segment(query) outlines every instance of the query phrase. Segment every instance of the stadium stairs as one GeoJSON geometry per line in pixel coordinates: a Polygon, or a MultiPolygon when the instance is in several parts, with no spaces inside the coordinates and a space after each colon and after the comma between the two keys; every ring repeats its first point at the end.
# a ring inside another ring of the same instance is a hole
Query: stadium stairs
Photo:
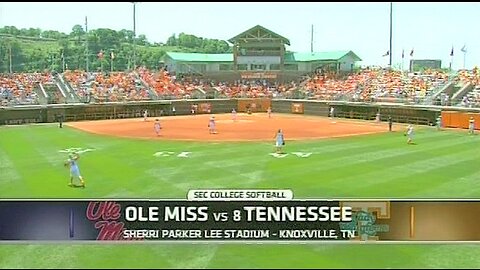
{"type": "Polygon", "coordinates": [[[58,87],[65,95],[66,99],[66,103],[81,103],[80,99],[73,88],[72,88],[70,84],[66,82],[63,76],[63,74],[58,74],[54,77],[58,87]]]}
{"type": "Polygon", "coordinates": [[[58,84],[52,83],[48,83],[44,84],[40,84],[40,88],[42,89],[42,93],[44,93],[48,104],[62,104],[66,102],[66,98],[65,94],[58,86],[58,84]]]}
{"type": "MultiPolygon", "coordinates": [[[[424,103],[427,105],[431,105],[434,104],[437,99],[438,98],[440,97],[442,93],[452,93],[454,90],[454,83],[455,82],[451,81],[449,82],[438,90],[439,91],[433,91],[432,95],[430,97],[426,98],[424,103]]],[[[448,95],[451,96],[451,94],[448,95]]]]}
{"type": "Polygon", "coordinates": [[[38,103],[41,105],[48,105],[47,94],[43,86],[44,85],[39,84],[38,87],[36,87],[35,86],[34,91],[37,95],[38,99],[38,103]]]}
{"type": "Polygon", "coordinates": [[[465,84],[452,96],[451,102],[452,100],[452,104],[455,104],[461,102],[462,98],[468,93],[471,92],[474,88],[473,84],[472,84],[469,82],[465,84]]]}
{"type": "Polygon", "coordinates": [[[438,86],[432,90],[431,90],[427,93],[425,97],[422,98],[423,100],[424,101],[419,104],[426,105],[433,105],[436,98],[448,88],[451,82],[448,82],[448,83],[438,86]]]}
{"type": "Polygon", "coordinates": [[[150,85],[145,81],[141,78],[137,72],[134,72],[134,73],[136,80],[138,80],[144,88],[148,91],[150,99],[154,100],[158,100],[159,98],[159,97],[156,91],[150,87],[150,85]]]}
{"type": "MultiPolygon", "coordinates": [[[[476,100],[475,96],[480,96],[480,89],[476,88],[473,89],[473,90],[467,93],[467,97],[472,100],[476,100]]],[[[462,102],[459,102],[459,107],[461,103],[462,102]]]]}

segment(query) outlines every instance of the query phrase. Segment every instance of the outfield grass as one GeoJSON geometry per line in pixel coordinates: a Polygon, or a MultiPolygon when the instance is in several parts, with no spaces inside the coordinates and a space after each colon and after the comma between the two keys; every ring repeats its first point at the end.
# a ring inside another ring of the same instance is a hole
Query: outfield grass
{"type": "MultiPolygon", "coordinates": [[[[445,198],[480,198],[480,189],[476,188],[480,179],[478,167],[480,163],[480,136],[468,136],[466,132],[438,131],[428,128],[416,128],[416,145],[407,145],[405,137],[399,132],[315,141],[287,142],[286,152],[312,152],[309,158],[301,158],[291,155],[280,159],[272,157],[273,143],[212,143],[133,140],[93,135],[70,128],[59,129],[54,125],[0,127],[0,198],[184,198],[189,188],[291,188],[297,198],[445,198]],[[87,182],[87,189],[74,189],[67,187],[70,172],[62,166],[67,155],[58,151],[70,147],[91,148],[96,150],[82,154],[79,164],[81,172],[87,182]],[[152,156],[158,151],[191,152],[188,158],[152,156]]],[[[0,267],[183,267],[203,268],[240,267],[341,267],[480,267],[480,246],[472,245],[313,244],[278,245],[266,244],[202,244],[71,245],[4,245],[0,247],[0,267]]]]}

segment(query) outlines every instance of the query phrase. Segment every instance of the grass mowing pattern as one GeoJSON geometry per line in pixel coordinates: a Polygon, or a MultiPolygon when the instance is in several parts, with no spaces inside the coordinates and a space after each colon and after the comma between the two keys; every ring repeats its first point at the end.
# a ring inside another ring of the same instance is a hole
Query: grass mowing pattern
{"type": "MultiPolygon", "coordinates": [[[[312,152],[309,158],[300,158],[291,154],[279,160],[267,154],[273,151],[273,143],[212,143],[133,140],[92,135],[70,128],[58,129],[54,124],[29,126],[0,127],[0,198],[184,198],[189,188],[291,188],[297,198],[381,197],[388,198],[480,198],[480,189],[476,188],[480,175],[478,168],[480,161],[480,136],[468,136],[466,132],[438,131],[427,128],[417,128],[416,137],[417,145],[407,145],[405,137],[399,132],[346,138],[298,142],[287,142],[285,150],[289,152],[312,152]],[[86,190],[68,188],[69,171],[62,166],[67,155],[58,151],[70,147],[91,148],[96,150],[83,154],[79,162],[80,169],[87,182],[86,190]],[[192,152],[188,158],[152,156],[157,151],[192,152]]],[[[365,245],[313,244],[274,245],[270,244],[217,244],[77,245],[1,245],[0,250],[0,267],[65,267],[69,268],[88,267],[160,267],[183,268],[259,267],[274,268],[298,267],[302,268],[335,267],[480,267],[480,247],[475,245],[403,245],[369,244],[365,245]]]]}

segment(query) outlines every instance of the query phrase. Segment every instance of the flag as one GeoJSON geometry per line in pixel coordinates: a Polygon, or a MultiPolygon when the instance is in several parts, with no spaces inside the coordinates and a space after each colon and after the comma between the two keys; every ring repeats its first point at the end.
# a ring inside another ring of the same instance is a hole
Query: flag
{"type": "Polygon", "coordinates": [[[413,57],[414,51],[413,47],[410,53],[410,57],[413,57]]]}
{"type": "Polygon", "coordinates": [[[461,49],[462,52],[466,53],[467,52],[466,45],[464,45],[461,49]]]}
{"type": "Polygon", "coordinates": [[[450,53],[450,56],[454,56],[454,48],[453,45],[450,53]]]}
{"type": "Polygon", "coordinates": [[[110,56],[111,60],[114,60],[115,58],[114,52],[112,51],[111,50],[110,56]]]}
{"type": "Polygon", "coordinates": [[[405,55],[404,54],[404,49],[402,49],[402,59],[403,59],[405,55]]]}
{"type": "Polygon", "coordinates": [[[97,56],[99,59],[103,59],[104,56],[103,51],[100,51],[97,55],[97,56]]]}
{"type": "Polygon", "coordinates": [[[383,57],[388,56],[389,56],[390,52],[388,50],[383,56],[383,57]]]}

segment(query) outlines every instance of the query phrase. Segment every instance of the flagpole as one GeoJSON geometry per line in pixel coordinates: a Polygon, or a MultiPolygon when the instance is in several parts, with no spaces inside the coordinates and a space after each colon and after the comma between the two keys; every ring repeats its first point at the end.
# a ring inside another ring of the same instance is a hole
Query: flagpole
{"type": "Polygon", "coordinates": [[[404,49],[402,49],[402,61],[401,65],[402,75],[404,71],[404,49]]]}
{"type": "Polygon", "coordinates": [[[452,44],[452,49],[450,54],[451,58],[450,65],[450,72],[452,72],[453,68],[453,62],[454,52],[454,48],[452,44]]]}
{"type": "Polygon", "coordinates": [[[64,50],[62,50],[62,56],[61,54],[62,58],[62,68],[64,74],[65,72],[65,61],[64,50]]]}
{"type": "Polygon", "coordinates": [[[450,72],[452,72],[453,66],[453,55],[451,55],[450,69],[450,72]]]}
{"type": "Polygon", "coordinates": [[[467,53],[465,49],[463,53],[464,53],[463,70],[464,69],[466,69],[466,53],[467,53]]]}
{"type": "Polygon", "coordinates": [[[113,61],[114,56],[113,58],[113,54],[114,55],[112,50],[110,54],[111,62],[111,72],[115,71],[114,70],[113,61]]]}
{"type": "Polygon", "coordinates": [[[409,71],[409,72],[413,72],[412,59],[413,61],[414,48],[412,48],[409,55],[410,55],[409,71]]]}

